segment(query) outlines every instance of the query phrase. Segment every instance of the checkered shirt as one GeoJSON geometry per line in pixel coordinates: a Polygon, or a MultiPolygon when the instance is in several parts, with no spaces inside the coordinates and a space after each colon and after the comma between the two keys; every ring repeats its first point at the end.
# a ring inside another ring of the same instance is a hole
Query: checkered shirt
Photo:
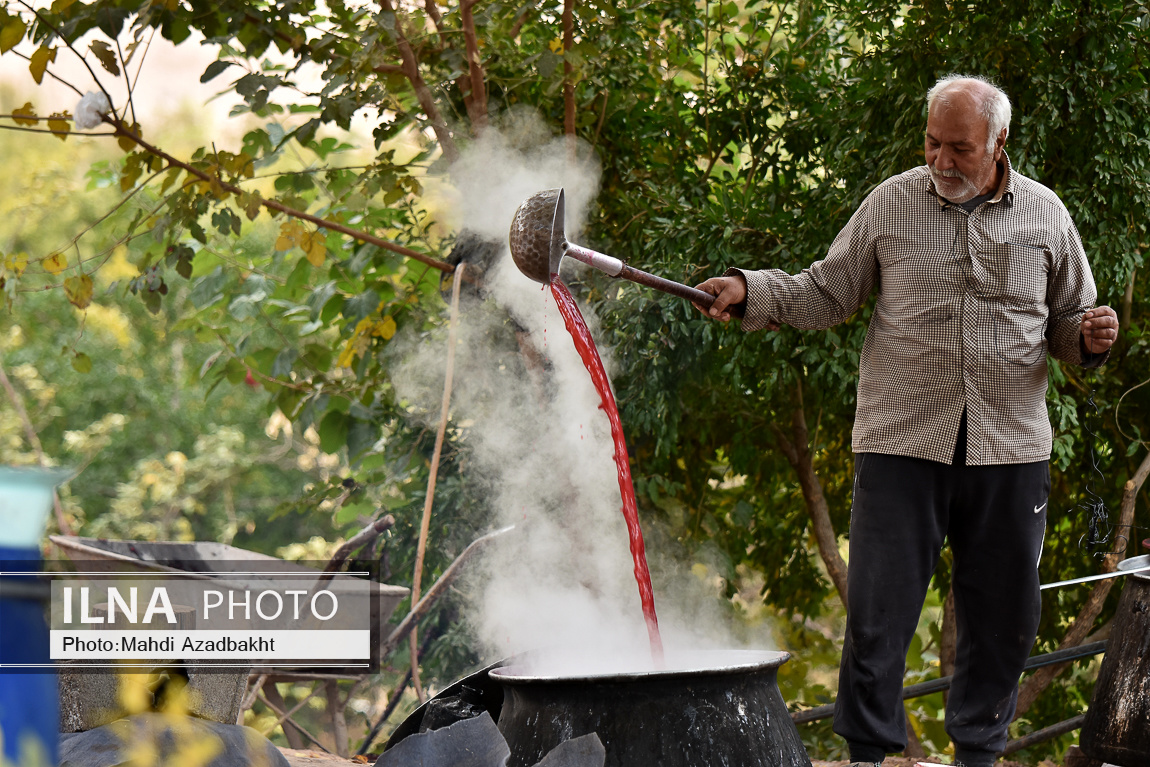
{"type": "Polygon", "coordinates": [[[1080,335],[1081,316],[1095,304],[1096,288],[1078,233],[1064,205],[1051,190],[1013,171],[1005,158],[1005,173],[994,197],[970,213],[938,196],[926,165],[885,180],[864,201],[834,241],[826,257],[793,277],[780,270],[728,270],[745,276],[748,292],[744,331],[782,323],[804,329],[824,329],[844,321],[877,289],[877,298],[861,355],[857,410],[852,443],[853,451],[892,454],[951,463],[964,407],[968,418],[967,465],[984,465],[1032,462],[1049,459],[1053,435],[1045,402],[1048,353],[1060,360],[1090,368],[1102,364],[1109,354],[1086,354],[1080,335]]]}

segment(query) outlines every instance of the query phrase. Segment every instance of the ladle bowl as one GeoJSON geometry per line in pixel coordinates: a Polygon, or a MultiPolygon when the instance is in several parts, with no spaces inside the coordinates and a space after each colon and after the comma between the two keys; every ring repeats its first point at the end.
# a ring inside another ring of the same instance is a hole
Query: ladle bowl
{"type": "MultiPolygon", "coordinates": [[[[564,233],[565,205],[563,188],[555,188],[541,191],[524,200],[516,211],[509,232],[509,245],[513,260],[520,271],[529,278],[546,286],[558,275],[563,258],[568,255],[613,277],[626,279],[691,301],[708,309],[716,298],[709,293],[630,267],[617,258],[568,242],[564,233]]],[[[743,305],[728,307],[727,311],[736,316],[743,316],[743,305]]]]}
{"type": "Polygon", "coordinates": [[[550,283],[552,274],[557,274],[563,254],[563,246],[567,244],[564,234],[564,189],[558,188],[536,193],[522,202],[515,214],[509,233],[509,245],[513,259],[518,269],[526,276],[535,281],[546,285],[550,283]]]}

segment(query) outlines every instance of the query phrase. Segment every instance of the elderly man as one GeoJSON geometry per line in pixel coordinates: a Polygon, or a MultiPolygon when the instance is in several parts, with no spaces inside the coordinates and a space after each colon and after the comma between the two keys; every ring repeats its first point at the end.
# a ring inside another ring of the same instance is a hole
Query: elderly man
{"type": "Polygon", "coordinates": [[[709,316],[727,321],[731,305],[745,304],[744,329],[776,328],[781,322],[803,329],[826,328],[848,319],[874,291],[877,295],[861,358],[857,411],[852,444],[855,457],[847,605],[848,619],[833,729],[848,741],[852,762],[874,764],[907,746],[901,695],[905,658],[944,539],[953,550],[957,651],[945,722],[961,765],[990,766],[1004,745],[1017,700],[1017,683],[1036,636],[1040,606],[1037,568],[1045,528],[1052,432],[1045,404],[1048,355],[1088,368],[1103,364],[1118,334],[1117,314],[1107,306],[1092,308],[1097,293],[1077,230],[1054,192],[1014,171],[1005,152],[1011,107],[1005,94],[981,78],[945,77],[929,92],[924,165],[885,180],[863,202],[821,260],[795,277],[778,270],[731,270],[698,286],[716,297],[709,316]]]}

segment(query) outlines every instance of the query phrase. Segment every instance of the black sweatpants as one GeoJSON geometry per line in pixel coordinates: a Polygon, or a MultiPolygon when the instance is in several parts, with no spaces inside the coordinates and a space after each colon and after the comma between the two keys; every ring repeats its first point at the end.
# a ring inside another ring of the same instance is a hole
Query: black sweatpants
{"type": "Polygon", "coordinates": [[[982,466],[951,465],[907,457],[871,453],[856,455],[849,549],[847,625],[833,729],[847,740],[854,756],[900,752],[906,748],[906,723],[901,695],[906,657],[944,539],[948,539],[953,552],[957,642],[954,681],[949,693],[945,724],[960,760],[1002,750],[1015,709],[1019,678],[1034,641],[1040,616],[1038,561],[1041,554],[1050,484],[1048,460],[1029,464],[982,466]]]}

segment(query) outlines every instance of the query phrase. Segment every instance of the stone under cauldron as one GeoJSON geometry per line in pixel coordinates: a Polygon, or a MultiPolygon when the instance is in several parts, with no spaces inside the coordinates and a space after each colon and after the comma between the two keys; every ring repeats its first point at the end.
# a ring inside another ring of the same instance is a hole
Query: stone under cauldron
{"type": "Polygon", "coordinates": [[[790,657],[784,652],[756,651],[726,651],[697,654],[679,669],[575,674],[539,674],[537,658],[522,656],[497,664],[452,685],[419,709],[393,733],[388,749],[417,731],[436,728],[444,711],[490,713],[509,749],[508,767],[530,767],[539,763],[561,743],[594,733],[604,746],[606,767],[634,767],[657,764],[661,767],[810,767],[811,763],[777,686],[777,669],[790,657]],[[439,719],[428,727],[426,719],[439,719]]]}

